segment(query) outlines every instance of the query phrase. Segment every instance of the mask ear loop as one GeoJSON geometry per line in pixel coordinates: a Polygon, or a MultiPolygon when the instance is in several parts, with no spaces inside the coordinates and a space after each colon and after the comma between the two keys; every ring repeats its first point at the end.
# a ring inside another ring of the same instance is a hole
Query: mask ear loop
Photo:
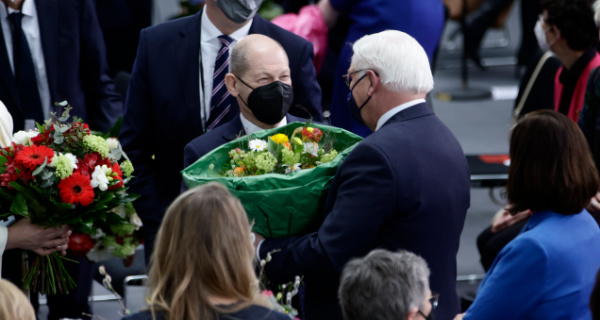
{"type": "MultiPolygon", "coordinates": [[[[255,90],[254,88],[250,86],[241,79],[241,77],[238,77],[238,76],[234,74],[235,77],[242,83],[249,88],[253,90],[255,90]]],[[[249,108],[249,106],[247,102],[245,101],[244,100],[241,96],[240,94],[239,96],[240,100],[249,108]]]]}

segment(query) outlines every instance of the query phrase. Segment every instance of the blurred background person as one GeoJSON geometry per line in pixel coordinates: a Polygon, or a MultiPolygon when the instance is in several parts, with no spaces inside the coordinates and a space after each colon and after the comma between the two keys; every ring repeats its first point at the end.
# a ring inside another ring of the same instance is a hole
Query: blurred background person
{"type": "MultiPolygon", "coordinates": [[[[512,213],[528,210],[532,210],[532,215],[522,232],[502,249],[481,283],[476,298],[464,315],[464,319],[590,319],[588,303],[600,262],[600,236],[600,229],[590,214],[584,208],[598,191],[599,183],[598,174],[584,137],[575,123],[566,116],[551,110],[540,110],[531,113],[518,122],[512,131],[510,141],[510,155],[511,161],[507,186],[507,195],[512,213]]],[[[455,319],[463,319],[462,314],[455,319]]]]}
{"type": "Polygon", "coordinates": [[[437,305],[437,296],[432,296],[429,286],[429,276],[430,272],[424,259],[408,251],[402,250],[392,252],[381,249],[377,249],[370,252],[367,256],[349,261],[344,268],[341,275],[339,294],[344,320],[380,320],[399,319],[406,320],[429,319],[433,317],[432,311],[437,305]]]}
{"type": "Polygon", "coordinates": [[[245,212],[239,200],[230,194],[226,188],[217,183],[210,183],[189,190],[179,196],[168,208],[159,231],[149,270],[149,310],[125,317],[126,320],[148,320],[152,319],[187,320],[235,319],[240,320],[262,319],[260,320],[289,320],[288,316],[270,309],[267,302],[262,300],[253,264],[255,253],[251,240],[250,225],[245,212]]]}
{"type": "Polygon", "coordinates": [[[0,278],[0,319],[36,320],[36,316],[33,307],[26,296],[15,285],[8,281],[0,278]]]}
{"type": "Polygon", "coordinates": [[[331,28],[335,25],[341,15],[347,15],[350,21],[349,29],[337,61],[337,65],[333,80],[333,90],[330,108],[332,124],[349,130],[366,137],[371,132],[367,127],[352,120],[347,104],[347,100],[349,91],[342,77],[348,70],[352,54],[352,44],[364,35],[372,34],[387,30],[397,30],[402,31],[414,37],[425,50],[431,63],[440,39],[445,21],[443,2],[438,0],[417,0],[399,1],[377,0],[360,0],[356,1],[344,0],[322,0],[318,3],[326,23],[331,28]]]}

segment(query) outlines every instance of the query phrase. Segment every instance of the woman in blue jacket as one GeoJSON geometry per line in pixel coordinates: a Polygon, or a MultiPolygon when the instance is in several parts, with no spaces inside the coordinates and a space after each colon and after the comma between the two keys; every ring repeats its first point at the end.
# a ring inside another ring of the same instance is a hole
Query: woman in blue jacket
{"type": "Polygon", "coordinates": [[[511,162],[507,187],[507,196],[514,213],[530,208],[533,214],[521,233],[500,252],[480,285],[476,299],[464,315],[458,315],[456,319],[499,319],[591,319],[588,304],[596,273],[600,267],[600,229],[592,217],[584,208],[599,189],[598,174],[584,136],[573,121],[558,112],[547,110],[541,110],[530,113],[518,122],[511,134],[510,147],[511,162]]]}

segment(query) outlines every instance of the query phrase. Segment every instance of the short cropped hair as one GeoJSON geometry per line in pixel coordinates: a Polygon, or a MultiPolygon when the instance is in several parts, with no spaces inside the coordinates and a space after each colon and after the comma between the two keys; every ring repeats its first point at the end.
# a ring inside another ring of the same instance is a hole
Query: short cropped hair
{"type": "Polygon", "coordinates": [[[412,37],[404,32],[393,30],[388,30],[374,34],[364,36],[354,43],[353,47],[352,66],[357,70],[369,69],[375,71],[381,79],[384,87],[389,90],[395,92],[427,93],[433,89],[434,82],[427,54],[421,45],[412,37]]]}
{"type": "MultiPolygon", "coordinates": [[[[240,41],[231,51],[229,65],[229,72],[237,76],[242,76],[250,69],[251,63],[248,57],[248,49],[250,44],[249,41],[244,42],[240,41]]],[[[284,53],[286,51],[281,44],[277,40],[270,38],[284,53]]]]}
{"type": "Polygon", "coordinates": [[[598,190],[599,183],[598,173],[585,138],[577,125],[566,116],[552,110],[539,110],[528,114],[518,121],[511,134],[510,143],[510,155],[511,161],[507,186],[507,198],[512,205],[511,212],[517,212],[529,209],[535,212],[549,210],[566,215],[580,213],[598,190]]]}
{"type": "Polygon", "coordinates": [[[560,30],[560,35],[566,40],[569,47],[573,50],[587,50],[595,46],[598,42],[598,29],[594,20],[594,12],[592,8],[593,0],[542,0],[540,4],[541,9],[547,11],[548,15],[546,21],[547,24],[554,25],[560,30]]]}
{"type": "Polygon", "coordinates": [[[376,249],[363,258],[352,259],[344,268],[341,277],[339,292],[339,298],[345,320],[376,320],[405,319],[411,309],[421,306],[429,290],[429,270],[424,259],[410,252],[402,250],[394,253],[386,250],[376,249]]]}

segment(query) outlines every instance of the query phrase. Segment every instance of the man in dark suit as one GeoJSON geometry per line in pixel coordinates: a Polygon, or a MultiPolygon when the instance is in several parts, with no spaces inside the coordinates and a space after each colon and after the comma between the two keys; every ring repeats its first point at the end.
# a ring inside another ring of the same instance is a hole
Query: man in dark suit
{"type": "Polygon", "coordinates": [[[1,25],[0,42],[0,100],[5,103],[14,120],[15,131],[24,129],[26,120],[29,127],[48,118],[50,112],[60,111],[53,103],[67,100],[73,108],[70,114],[81,117],[95,130],[107,132],[122,113],[122,103],[119,96],[114,90],[114,84],[109,76],[105,50],[102,36],[91,0],[2,0],[4,6],[0,10],[1,25]],[[27,61],[20,56],[27,50],[33,65],[29,68],[33,83],[31,87],[25,87],[22,81],[27,80],[26,71],[21,66],[27,61]],[[27,41],[28,49],[21,50],[23,36],[27,41]],[[16,20],[20,26],[15,27],[16,20]]]}
{"type": "MultiPolygon", "coordinates": [[[[255,14],[261,2],[256,0],[208,0],[203,11],[193,16],[171,21],[142,31],[136,60],[130,82],[121,137],[121,142],[135,168],[136,179],[132,180],[131,191],[142,195],[134,204],[144,224],[145,251],[147,260],[152,251],[154,238],[167,207],[180,192],[184,147],[191,140],[236,117],[239,110],[234,98],[220,111],[222,99],[213,104],[214,93],[224,89],[223,85],[218,86],[212,81],[220,71],[226,72],[222,65],[215,68],[221,57],[230,53],[227,49],[248,34],[262,34],[277,40],[287,52],[295,99],[292,106],[301,105],[317,120],[321,120],[320,105],[321,93],[312,63],[313,53],[312,45],[307,41],[274,25],[255,14]],[[245,6],[252,10],[240,16],[245,6]]],[[[301,108],[296,110],[295,115],[309,117],[301,108]]]]}
{"type": "MultiPolygon", "coordinates": [[[[293,98],[293,92],[278,89],[292,87],[288,58],[282,46],[271,38],[257,34],[245,36],[232,51],[230,62],[230,71],[225,77],[225,82],[231,95],[235,97],[240,109],[239,115],[231,121],[207,133],[196,138],[186,145],[184,152],[184,168],[190,165],[207,153],[220,146],[241,136],[261,130],[279,127],[295,121],[305,122],[307,120],[288,114],[293,98]],[[276,88],[275,94],[268,94],[269,99],[257,100],[265,92],[266,86],[276,88]],[[279,82],[279,85],[270,85],[279,82]],[[255,88],[249,89],[248,85],[255,88]],[[252,94],[254,99],[249,99],[252,94]],[[246,105],[251,103],[255,105],[246,105]]],[[[187,190],[186,186],[182,182],[182,190],[187,190]]]]}
{"type": "Polygon", "coordinates": [[[423,257],[431,268],[431,291],[440,294],[439,307],[434,312],[438,319],[450,319],[460,311],[456,288],[456,257],[459,241],[470,199],[469,180],[469,169],[461,147],[452,133],[434,114],[423,98],[433,87],[433,81],[426,53],[416,40],[403,32],[389,30],[362,38],[353,45],[354,55],[345,80],[350,89],[349,107],[356,120],[363,121],[374,132],[356,146],[341,165],[331,185],[324,208],[324,222],[318,231],[301,237],[266,239],[256,235],[259,258],[264,260],[268,252],[279,250],[266,265],[266,276],[273,282],[289,281],[296,275],[304,275],[306,287],[305,310],[306,320],[325,319],[343,319],[337,297],[340,272],[350,259],[365,255],[376,247],[393,251],[400,249],[411,251],[423,257]]]}

